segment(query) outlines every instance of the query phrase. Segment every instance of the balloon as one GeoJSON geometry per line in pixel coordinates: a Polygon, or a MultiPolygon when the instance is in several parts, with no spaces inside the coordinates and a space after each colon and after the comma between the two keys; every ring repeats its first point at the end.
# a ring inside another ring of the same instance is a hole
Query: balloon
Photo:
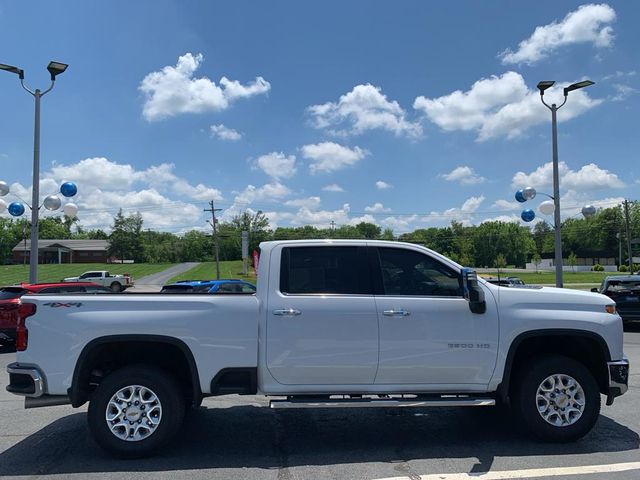
{"type": "Polygon", "coordinates": [[[10,192],[10,188],[8,184],[5,182],[4,181],[0,181],[0,196],[4,196],[8,194],[10,192]]]}
{"type": "Polygon", "coordinates": [[[549,215],[553,214],[555,210],[555,206],[553,201],[549,200],[548,200],[541,203],[538,208],[541,213],[545,215],[549,215]]]}
{"type": "Polygon", "coordinates": [[[77,216],[78,211],[78,207],[76,204],[72,203],[68,203],[64,205],[63,210],[65,216],[72,218],[77,216]]]}
{"type": "Polygon", "coordinates": [[[535,217],[535,212],[530,209],[526,209],[522,211],[521,216],[522,220],[526,222],[531,222],[535,217]]]}
{"type": "Polygon", "coordinates": [[[596,213],[596,207],[592,205],[585,205],[582,209],[582,213],[585,218],[593,217],[596,213]]]}
{"type": "Polygon", "coordinates": [[[62,184],[60,188],[60,192],[63,196],[68,197],[73,197],[77,192],[77,187],[75,183],[71,182],[66,182],[62,184]]]}
{"type": "Polygon", "coordinates": [[[523,190],[518,190],[515,195],[515,199],[519,202],[522,203],[526,201],[527,199],[524,197],[523,190]]]}
{"type": "Polygon", "coordinates": [[[45,198],[43,204],[46,209],[52,211],[58,210],[61,206],[61,202],[60,198],[55,195],[50,195],[45,198]]]}
{"type": "Polygon", "coordinates": [[[8,207],[9,214],[15,217],[21,216],[25,211],[24,205],[22,203],[18,202],[12,202],[8,207]]]}
{"type": "Polygon", "coordinates": [[[0,199],[0,213],[4,213],[6,211],[7,207],[7,205],[5,201],[0,199]]]}
{"type": "Polygon", "coordinates": [[[528,187],[522,190],[523,194],[523,197],[527,200],[529,200],[534,199],[537,193],[534,187],[528,187]]]}

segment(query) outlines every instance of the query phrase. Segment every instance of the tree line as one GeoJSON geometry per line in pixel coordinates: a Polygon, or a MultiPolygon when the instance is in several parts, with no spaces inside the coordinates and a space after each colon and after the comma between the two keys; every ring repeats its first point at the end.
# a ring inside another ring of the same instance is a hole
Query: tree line
{"type": "MultiPolygon", "coordinates": [[[[241,213],[229,221],[217,223],[220,260],[236,260],[241,258],[241,231],[249,231],[250,252],[257,248],[260,242],[274,240],[325,238],[344,239],[373,239],[398,240],[424,245],[449,257],[461,264],[478,267],[512,266],[521,267],[533,259],[552,258],[554,250],[554,228],[547,222],[540,222],[531,227],[510,222],[490,221],[470,226],[454,220],[449,226],[424,228],[396,236],[393,231],[368,222],[325,228],[310,226],[270,228],[268,219],[262,211],[241,213]]],[[[142,216],[138,213],[125,215],[120,210],[115,217],[110,234],[98,229],[85,229],[74,219],[48,217],[40,219],[40,239],[106,239],[110,241],[109,255],[116,258],[152,263],[163,263],[212,261],[214,257],[214,242],[211,230],[191,230],[181,235],[165,232],[145,230],[142,216]]],[[[623,213],[618,206],[601,210],[592,218],[568,218],[562,224],[563,254],[564,258],[589,257],[612,257],[618,259],[619,248],[622,244],[623,263],[626,263],[626,234],[623,213]]],[[[0,263],[11,263],[12,248],[30,235],[29,222],[24,219],[16,220],[0,217],[0,263]]],[[[640,202],[631,202],[630,207],[630,238],[640,238],[640,202]]]]}

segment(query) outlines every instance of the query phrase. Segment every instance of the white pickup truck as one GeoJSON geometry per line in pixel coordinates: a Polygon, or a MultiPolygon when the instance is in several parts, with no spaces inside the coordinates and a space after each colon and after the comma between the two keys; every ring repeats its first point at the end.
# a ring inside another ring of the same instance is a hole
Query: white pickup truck
{"type": "Polygon", "coordinates": [[[61,280],[64,282],[92,282],[111,289],[117,293],[122,291],[129,287],[133,286],[133,281],[130,275],[126,274],[122,275],[112,275],[107,271],[88,271],[77,277],[68,277],[61,280]]]}
{"type": "Polygon", "coordinates": [[[26,396],[25,407],[71,404],[76,408],[89,401],[88,420],[92,435],[103,448],[123,456],[146,456],[177,436],[187,407],[199,405],[203,397],[231,394],[272,396],[272,408],[491,406],[512,407],[521,423],[542,440],[571,442],[589,432],[599,415],[602,393],[609,403],[627,390],[629,363],[623,352],[623,325],[610,298],[595,293],[549,288],[500,287],[477,278],[474,272],[426,248],[406,243],[356,240],[305,240],[262,243],[256,294],[184,295],[161,294],[23,296],[17,336],[17,362],[9,365],[9,392],[26,396]]]}

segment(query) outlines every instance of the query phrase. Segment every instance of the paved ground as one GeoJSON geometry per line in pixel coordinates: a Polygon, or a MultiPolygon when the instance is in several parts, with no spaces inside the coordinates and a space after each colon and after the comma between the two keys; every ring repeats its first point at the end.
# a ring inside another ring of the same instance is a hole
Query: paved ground
{"type": "MultiPolygon", "coordinates": [[[[124,479],[265,479],[282,480],[305,479],[378,479],[392,477],[415,480],[426,474],[428,479],[458,480],[464,478],[540,478],[589,480],[600,479],[640,479],[640,414],[640,373],[632,373],[630,391],[609,407],[604,407],[596,428],[586,438],[573,444],[555,445],[534,442],[513,428],[510,418],[491,408],[397,410],[375,409],[270,411],[264,398],[235,396],[206,399],[203,408],[191,414],[181,435],[168,450],[156,458],[130,461],[116,460],[103,453],[92,441],[86,427],[85,408],[75,410],[66,406],[24,410],[20,399],[5,392],[6,374],[0,374],[0,477],[5,478],[124,479]],[[584,469],[572,467],[613,465],[636,469],[615,473],[584,474],[584,469]],[[558,468],[522,476],[522,469],[558,468]],[[433,476],[445,473],[464,473],[472,476],[433,476]],[[496,472],[517,471],[505,476],[496,472]],[[479,474],[490,471],[490,477],[479,474]]],[[[640,365],[640,332],[639,328],[626,334],[626,352],[635,366],[640,365]]],[[[13,353],[0,354],[0,369],[15,358],[13,353]]]]}
{"type": "Polygon", "coordinates": [[[135,285],[126,291],[131,292],[150,292],[159,291],[162,285],[166,284],[173,277],[189,270],[200,264],[197,262],[185,262],[169,268],[161,272],[136,279],[134,279],[135,285]]]}

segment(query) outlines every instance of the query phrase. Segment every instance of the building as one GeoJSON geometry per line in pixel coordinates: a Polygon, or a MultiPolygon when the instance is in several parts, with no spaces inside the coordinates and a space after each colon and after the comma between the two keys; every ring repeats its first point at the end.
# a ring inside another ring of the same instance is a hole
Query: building
{"type": "MultiPolygon", "coordinates": [[[[38,263],[43,264],[72,263],[108,263],[109,259],[108,254],[109,242],[106,240],[39,240],[38,244],[39,256],[38,263]]],[[[31,246],[29,239],[25,242],[21,242],[12,249],[14,263],[29,263],[31,246]]]]}

